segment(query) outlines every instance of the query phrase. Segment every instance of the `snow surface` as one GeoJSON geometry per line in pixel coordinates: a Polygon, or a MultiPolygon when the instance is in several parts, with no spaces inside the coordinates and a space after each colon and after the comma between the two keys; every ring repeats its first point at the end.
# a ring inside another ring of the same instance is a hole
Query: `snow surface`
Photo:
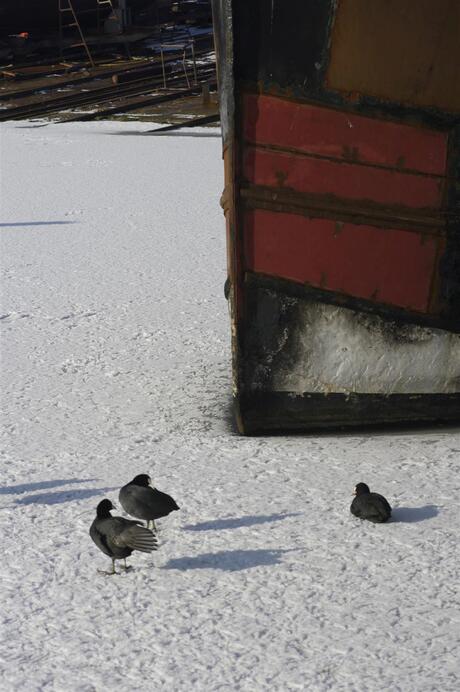
{"type": "Polygon", "coordinates": [[[304,690],[442,692],[459,689],[458,535],[460,526],[458,472],[460,433],[446,430],[374,435],[369,434],[241,438],[232,429],[229,411],[231,385],[228,310],[222,293],[225,276],[224,220],[218,202],[223,185],[220,137],[215,130],[184,132],[155,138],[139,134],[152,124],[102,122],[65,125],[5,124],[1,131],[2,214],[0,231],[2,258],[2,401],[0,513],[2,524],[1,690],[155,691],[243,692],[304,690]],[[182,509],[161,522],[161,549],[153,555],[132,554],[133,572],[108,578],[96,573],[111,564],[87,536],[97,503],[106,496],[117,501],[118,488],[139,472],[151,472],[159,487],[173,494],[182,509]],[[395,508],[393,521],[385,526],[362,523],[348,513],[353,485],[360,480],[387,496],[395,508]]]}

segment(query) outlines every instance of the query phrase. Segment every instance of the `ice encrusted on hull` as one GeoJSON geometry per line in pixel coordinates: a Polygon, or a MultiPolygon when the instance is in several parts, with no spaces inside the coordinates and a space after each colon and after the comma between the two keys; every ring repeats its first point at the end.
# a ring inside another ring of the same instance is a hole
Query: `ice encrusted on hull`
{"type": "Polygon", "coordinates": [[[273,381],[276,389],[282,391],[309,392],[342,392],[399,394],[424,393],[455,393],[460,391],[460,335],[441,330],[412,325],[401,325],[378,316],[357,312],[347,308],[317,303],[307,303],[299,306],[299,321],[289,340],[294,342],[295,359],[291,355],[288,368],[284,367],[282,357],[278,362],[273,381]]]}
{"type": "Polygon", "coordinates": [[[314,301],[288,297],[266,289],[258,289],[255,301],[257,306],[253,313],[254,318],[248,352],[248,372],[252,389],[297,393],[332,393],[405,394],[450,394],[460,392],[460,335],[442,330],[410,324],[402,324],[383,317],[314,301]],[[259,343],[261,329],[265,336],[264,344],[259,343]]]}

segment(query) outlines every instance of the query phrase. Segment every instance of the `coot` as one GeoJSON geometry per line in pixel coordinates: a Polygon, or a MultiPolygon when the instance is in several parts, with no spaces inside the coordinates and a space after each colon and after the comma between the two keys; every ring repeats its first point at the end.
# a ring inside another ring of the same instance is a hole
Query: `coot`
{"type": "Polygon", "coordinates": [[[145,474],[139,474],[129,483],[120,489],[119,499],[122,506],[127,513],[139,519],[146,520],[148,529],[152,521],[152,526],[155,530],[155,519],[166,516],[173,511],[178,510],[179,507],[171,496],[156,489],[152,484],[151,478],[145,474]]]}
{"type": "Polygon", "coordinates": [[[115,560],[124,559],[124,568],[129,569],[126,563],[126,558],[135,550],[148,553],[158,549],[157,538],[151,531],[140,525],[140,521],[129,520],[118,516],[112,517],[110,512],[115,508],[110,500],[104,499],[97,506],[97,515],[90,528],[89,532],[92,539],[99,549],[112,559],[112,572],[106,572],[100,571],[106,574],[115,574],[115,560]]]}
{"type": "Polygon", "coordinates": [[[351,513],[357,517],[376,523],[386,522],[390,518],[392,510],[390,505],[386,499],[380,494],[371,492],[368,486],[364,483],[358,483],[355,488],[355,497],[350,508],[351,513]]]}

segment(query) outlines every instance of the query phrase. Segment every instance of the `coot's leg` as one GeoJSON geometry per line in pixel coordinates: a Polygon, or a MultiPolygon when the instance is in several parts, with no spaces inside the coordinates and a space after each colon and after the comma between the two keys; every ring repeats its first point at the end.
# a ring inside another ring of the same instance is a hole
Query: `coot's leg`
{"type": "Polygon", "coordinates": [[[118,574],[115,569],[115,560],[116,559],[112,558],[112,571],[98,570],[97,571],[102,574],[110,576],[116,574],[118,574]]]}
{"type": "Polygon", "coordinates": [[[126,560],[126,558],[123,558],[124,562],[124,565],[121,567],[126,571],[130,571],[132,568],[132,566],[127,565],[126,560]]]}

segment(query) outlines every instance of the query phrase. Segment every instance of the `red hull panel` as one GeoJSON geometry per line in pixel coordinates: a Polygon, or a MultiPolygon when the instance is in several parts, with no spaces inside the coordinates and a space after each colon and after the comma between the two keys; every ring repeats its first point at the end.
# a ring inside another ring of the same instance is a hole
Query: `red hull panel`
{"type": "Polygon", "coordinates": [[[347,223],[342,224],[330,219],[309,218],[287,213],[277,213],[264,210],[255,210],[247,212],[245,220],[245,263],[248,270],[305,283],[321,288],[417,311],[428,311],[431,278],[436,265],[439,246],[444,241],[431,237],[425,238],[408,231],[393,229],[382,229],[370,226],[347,223]]]}
{"type": "Polygon", "coordinates": [[[447,133],[388,121],[380,120],[317,106],[292,102],[269,96],[248,94],[244,99],[244,136],[247,142],[293,149],[306,153],[339,159],[402,169],[407,169],[435,175],[444,175],[447,155],[447,133]]]}
{"type": "Polygon", "coordinates": [[[341,162],[250,147],[245,150],[243,174],[246,181],[256,185],[290,189],[301,193],[325,195],[354,200],[365,200],[384,205],[401,206],[418,209],[433,208],[441,208],[443,196],[443,179],[359,164],[341,162]]]}

